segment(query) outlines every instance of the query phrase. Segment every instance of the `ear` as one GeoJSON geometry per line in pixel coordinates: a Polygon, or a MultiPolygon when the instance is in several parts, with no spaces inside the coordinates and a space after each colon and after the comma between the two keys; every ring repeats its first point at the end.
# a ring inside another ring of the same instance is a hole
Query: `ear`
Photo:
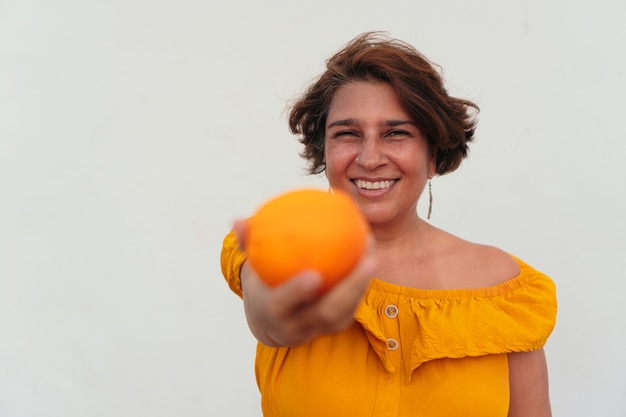
{"type": "Polygon", "coordinates": [[[437,172],[437,154],[435,150],[431,151],[431,157],[429,162],[428,171],[429,178],[432,178],[437,172]]]}

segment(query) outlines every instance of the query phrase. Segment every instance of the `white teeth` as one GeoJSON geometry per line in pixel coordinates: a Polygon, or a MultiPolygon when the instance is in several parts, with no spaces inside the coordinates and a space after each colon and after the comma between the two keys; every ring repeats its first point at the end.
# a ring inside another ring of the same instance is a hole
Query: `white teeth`
{"type": "Polygon", "coordinates": [[[390,187],[395,181],[396,180],[389,180],[372,182],[363,180],[355,180],[357,187],[364,189],[372,190],[376,190],[390,187]]]}

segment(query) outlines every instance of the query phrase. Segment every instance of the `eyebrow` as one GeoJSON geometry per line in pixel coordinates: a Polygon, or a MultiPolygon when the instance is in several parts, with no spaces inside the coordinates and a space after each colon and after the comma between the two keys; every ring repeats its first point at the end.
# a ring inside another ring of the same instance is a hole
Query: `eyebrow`
{"type": "Polygon", "coordinates": [[[411,125],[415,127],[418,127],[416,123],[410,120],[392,120],[385,122],[385,125],[390,126],[398,126],[402,125],[407,124],[411,125]]]}
{"type": "MultiPolygon", "coordinates": [[[[345,126],[358,125],[359,123],[354,119],[341,119],[343,120],[338,120],[331,123],[327,126],[327,129],[337,126],[345,126]]],[[[410,120],[388,120],[381,124],[392,127],[399,126],[407,124],[417,127],[416,123],[410,120]]]]}
{"type": "Polygon", "coordinates": [[[344,119],[342,120],[338,120],[331,123],[327,126],[327,129],[329,129],[336,126],[347,126],[357,124],[355,120],[353,119],[344,119]]]}

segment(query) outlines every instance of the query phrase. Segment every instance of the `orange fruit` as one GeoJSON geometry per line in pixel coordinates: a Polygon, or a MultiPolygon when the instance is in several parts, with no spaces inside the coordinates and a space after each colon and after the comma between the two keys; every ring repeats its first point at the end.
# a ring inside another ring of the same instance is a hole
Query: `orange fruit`
{"type": "Polygon", "coordinates": [[[285,193],[263,204],[249,220],[245,244],[249,262],[261,279],[271,286],[276,286],[305,270],[314,270],[320,273],[323,281],[320,292],[327,291],[350,273],[360,259],[366,247],[369,225],[351,198],[344,192],[329,192],[316,189],[303,189],[285,193]]]}

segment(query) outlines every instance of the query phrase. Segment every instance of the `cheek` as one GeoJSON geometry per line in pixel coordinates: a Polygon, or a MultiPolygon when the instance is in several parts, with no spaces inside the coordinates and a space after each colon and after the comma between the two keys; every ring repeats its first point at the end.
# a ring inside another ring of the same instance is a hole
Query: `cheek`
{"type": "Polygon", "coordinates": [[[326,154],[326,160],[325,169],[326,177],[330,180],[337,176],[338,172],[342,171],[341,170],[341,165],[339,160],[338,162],[336,155],[332,154],[326,154]]]}
{"type": "Polygon", "coordinates": [[[345,155],[345,150],[343,146],[339,146],[335,143],[325,142],[325,148],[324,155],[327,165],[337,165],[343,158],[344,153],[345,155]]]}
{"type": "Polygon", "coordinates": [[[329,180],[343,175],[354,159],[354,153],[348,147],[340,146],[326,146],[325,158],[326,176],[329,180]]]}

